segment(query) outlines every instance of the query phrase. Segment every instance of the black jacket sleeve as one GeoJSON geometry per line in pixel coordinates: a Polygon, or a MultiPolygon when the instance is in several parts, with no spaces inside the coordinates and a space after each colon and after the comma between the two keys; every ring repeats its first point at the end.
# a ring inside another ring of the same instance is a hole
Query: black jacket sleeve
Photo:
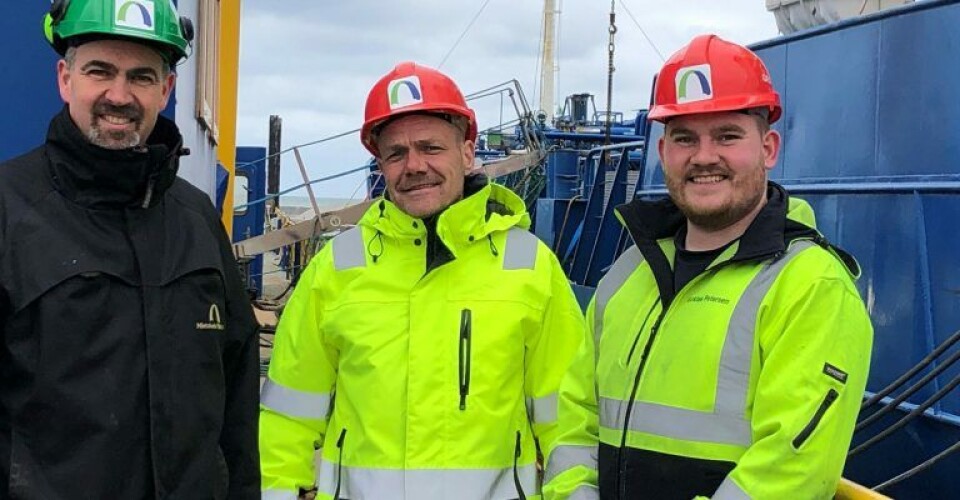
{"type": "Polygon", "coordinates": [[[227,499],[259,499],[261,494],[258,442],[259,395],[259,342],[258,327],[226,233],[218,219],[216,225],[225,279],[228,344],[223,354],[223,361],[226,395],[223,427],[219,441],[229,470],[229,493],[227,499]]]}

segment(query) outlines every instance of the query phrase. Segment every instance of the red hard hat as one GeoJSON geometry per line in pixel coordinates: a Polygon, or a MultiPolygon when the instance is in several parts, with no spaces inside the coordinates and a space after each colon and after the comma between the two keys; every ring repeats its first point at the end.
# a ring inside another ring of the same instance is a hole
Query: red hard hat
{"type": "Polygon", "coordinates": [[[655,86],[654,102],[647,119],[664,122],[674,116],[692,114],[741,110],[753,108],[767,108],[769,112],[768,123],[775,123],[780,117],[782,112],[779,96],[773,87],[768,70],[758,56],[747,48],[721,39],[715,35],[700,35],[670,57],[659,73],[655,86]]]}
{"type": "Polygon", "coordinates": [[[474,141],[477,135],[477,123],[474,111],[467,106],[464,96],[452,79],[437,70],[411,62],[404,62],[399,64],[383,77],[374,85],[367,98],[365,112],[365,120],[361,130],[361,142],[376,157],[378,153],[372,131],[386,120],[400,115],[412,113],[438,113],[462,116],[470,122],[464,139],[474,141]]]}

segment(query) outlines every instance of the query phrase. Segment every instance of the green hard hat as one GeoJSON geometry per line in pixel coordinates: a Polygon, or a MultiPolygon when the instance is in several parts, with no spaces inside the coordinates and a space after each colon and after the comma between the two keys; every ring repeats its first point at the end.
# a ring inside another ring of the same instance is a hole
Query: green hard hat
{"type": "Polygon", "coordinates": [[[178,15],[172,0],[53,0],[49,13],[44,17],[44,32],[48,41],[60,55],[64,55],[71,42],[102,38],[119,38],[142,42],[159,49],[172,65],[187,55],[187,48],[193,38],[193,25],[189,19],[178,15]]]}

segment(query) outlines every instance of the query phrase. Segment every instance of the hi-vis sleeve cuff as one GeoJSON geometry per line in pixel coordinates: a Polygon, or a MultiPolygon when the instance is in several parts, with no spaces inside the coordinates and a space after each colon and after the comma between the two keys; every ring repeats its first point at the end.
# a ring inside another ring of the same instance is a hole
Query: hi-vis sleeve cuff
{"type": "Polygon", "coordinates": [[[551,424],[557,421],[557,412],[558,402],[557,393],[547,395],[537,398],[526,398],[526,404],[529,418],[532,423],[537,424],[551,424]]]}
{"type": "Polygon", "coordinates": [[[261,391],[260,404],[266,408],[281,414],[297,418],[305,418],[322,420],[326,418],[330,409],[331,393],[316,393],[297,390],[286,387],[268,378],[261,391]]]}
{"type": "Polygon", "coordinates": [[[544,481],[545,484],[550,482],[559,475],[569,470],[579,467],[591,470],[596,471],[598,466],[598,450],[596,445],[587,446],[573,445],[558,445],[550,454],[547,465],[544,481]]]}
{"type": "Polygon", "coordinates": [[[261,495],[261,500],[297,500],[298,498],[297,492],[290,490],[266,489],[268,490],[262,490],[261,495]]]}

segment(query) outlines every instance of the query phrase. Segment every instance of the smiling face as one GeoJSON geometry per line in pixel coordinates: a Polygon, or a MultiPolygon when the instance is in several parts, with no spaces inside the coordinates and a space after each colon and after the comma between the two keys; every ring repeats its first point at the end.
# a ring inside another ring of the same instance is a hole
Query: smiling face
{"type": "Polygon", "coordinates": [[[670,196],[691,224],[707,231],[721,230],[756,214],[766,201],[767,172],[776,164],[780,141],[779,133],[757,124],[758,117],[739,112],[721,112],[679,116],[670,120],[658,145],[670,196]]]}
{"type": "Polygon", "coordinates": [[[474,158],[474,143],[464,139],[464,131],[440,117],[418,114],[402,116],[387,124],[376,138],[376,144],[380,154],[378,165],[385,179],[390,199],[404,212],[414,217],[425,218],[439,213],[462,197],[465,173],[472,167],[474,158]]]}
{"type": "Polygon", "coordinates": [[[166,105],[176,77],[168,71],[162,57],[149,47],[133,42],[109,39],[88,42],[72,50],[64,60],[60,60],[57,66],[60,95],[69,106],[70,117],[92,144],[109,149],[122,149],[144,144],[155,126],[158,114],[166,105]]]}

